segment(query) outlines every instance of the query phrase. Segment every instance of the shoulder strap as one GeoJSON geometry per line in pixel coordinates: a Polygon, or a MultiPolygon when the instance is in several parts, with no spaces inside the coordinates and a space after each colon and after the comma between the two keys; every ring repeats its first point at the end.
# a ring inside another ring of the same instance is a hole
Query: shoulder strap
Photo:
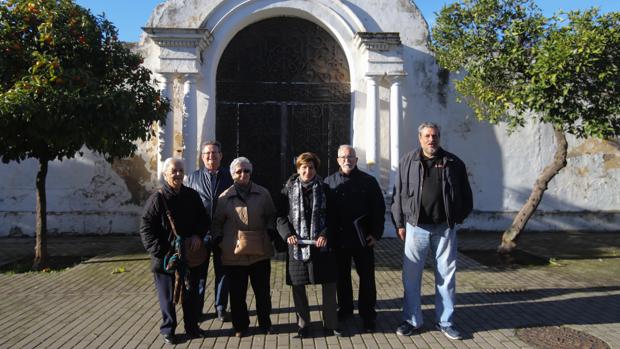
{"type": "Polygon", "coordinates": [[[172,232],[174,234],[175,238],[178,237],[175,224],[172,216],[171,212],[168,207],[167,202],[163,194],[163,190],[159,189],[158,191],[161,195],[164,206],[165,212],[166,210],[166,215],[168,219],[171,226],[172,232]]]}

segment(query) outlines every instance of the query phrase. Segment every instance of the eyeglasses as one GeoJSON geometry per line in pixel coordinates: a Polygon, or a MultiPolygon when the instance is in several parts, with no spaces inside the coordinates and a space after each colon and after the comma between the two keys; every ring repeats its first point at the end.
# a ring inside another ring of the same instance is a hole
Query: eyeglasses
{"type": "Polygon", "coordinates": [[[338,156],[338,159],[341,159],[354,160],[358,158],[355,156],[338,156]]]}
{"type": "Polygon", "coordinates": [[[237,170],[236,169],[235,174],[240,175],[241,173],[250,174],[251,172],[251,170],[249,169],[239,169],[241,170],[237,170]]]}

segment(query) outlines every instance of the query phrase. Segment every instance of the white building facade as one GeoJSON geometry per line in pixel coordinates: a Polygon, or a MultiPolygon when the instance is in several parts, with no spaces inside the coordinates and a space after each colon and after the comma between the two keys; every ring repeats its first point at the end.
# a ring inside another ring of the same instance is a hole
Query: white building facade
{"type": "MultiPolygon", "coordinates": [[[[357,150],[360,168],[376,176],[389,198],[399,157],[417,146],[417,126],[424,121],[437,122],[442,128],[442,146],[465,160],[474,192],[475,212],[463,227],[484,230],[504,230],[528,196],[537,175],[551,159],[554,151],[553,132],[547,125],[531,124],[509,136],[502,126],[494,127],[476,121],[468,107],[458,103],[450,81],[453,77],[438,67],[428,48],[429,28],[413,2],[406,0],[169,0],[154,9],[138,49],[145,58],[144,64],[153,71],[164,96],[173,103],[166,126],[160,128],[158,138],[141,145],[137,156],[108,164],[98,156],[88,153],[73,160],[52,163],[48,175],[48,224],[50,232],[94,234],[137,232],[143,201],[156,186],[163,159],[172,155],[184,158],[187,172],[200,167],[200,141],[218,138],[224,145],[225,163],[237,156],[247,156],[255,165],[255,180],[275,191],[291,172],[294,156],[303,151],[315,151],[321,158],[323,175],[337,170],[335,150],[340,143],[351,143],[357,150]]],[[[618,141],[570,140],[568,166],[553,180],[528,230],[620,230],[620,153],[618,141]]],[[[18,164],[0,165],[0,236],[34,234],[34,181],[37,163],[31,160],[18,164]]],[[[394,229],[386,223],[390,235],[394,229]]]]}

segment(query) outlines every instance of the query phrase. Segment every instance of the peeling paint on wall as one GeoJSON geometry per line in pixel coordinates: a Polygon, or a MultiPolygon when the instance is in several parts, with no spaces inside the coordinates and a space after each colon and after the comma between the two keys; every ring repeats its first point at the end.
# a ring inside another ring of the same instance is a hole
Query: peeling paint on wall
{"type": "MultiPolygon", "coordinates": [[[[620,157],[618,153],[620,150],[620,145],[618,141],[614,141],[593,139],[587,139],[577,146],[570,149],[567,156],[569,159],[579,157],[597,155],[602,157],[602,167],[605,173],[614,170],[620,169],[620,157]]],[[[576,172],[581,176],[585,177],[588,173],[587,168],[584,172],[579,170],[576,172]]]]}
{"type": "Polygon", "coordinates": [[[151,130],[152,136],[149,141],[139,143],[138,146],[137,156],[141,156],[144,160],[146,169],[150,172],[148,180],[156,177],[158,164],[157,161],[159,149],[159,143],[157,135],[159,134],[159,123],[153,123],[151,130]]]}
{"type": "Polygon", "coordinates": [[[177,152],[173,155],[177,157],[182,157],[183,153],[183,136],[181,132],[177,131],[175,131],[174,136],[174,146],[175,152],[177,152]]]}
{"type": "Polygon", "coordinates": [[[605,154],[603,155],[604,167],[605,171],[615,170],[616,169],[620,169],[620,156],[613,154],[605,154]]]}
{"type": "Polygon", "coordinates": [[[593,139],[586,139],[578,146],[571,148],[568,153],[567,157],[570,158],[587,155],[598,154],[600,153],[605,154],[615,154],[620,150],[620,146],[617,141],[612,141],[593,139]]]}
{"type": "Polygon", "coordinates": [[[184,107],[183,100],[184,102],[183,84],[178,81],[180,80],[175,80],[173,87],[172,107],[174,115],[173,148],[173,156],[181,158],[183,155],[183,127],[185,122],[184,113],[184,107]]]}
{"type": "Polygon", "coordinates": [[[145,160],[139,156],[135,156],[125,159],[116,159],[112,165],[112,170],[118,174],[125,183],[131,195],[131,199],[124,203],[126,204],[134,204],[139,205],[143,204],[149,194],[144,184],[150,180],[151,174],[146,166],[145,160]]]}
{"type": "Polygon", "coordinates": [[[586,167],[579,167],[575,169],[575,172],[578,176],[583,177],[587,177],[589,173],[589,169],[586,167]]]}

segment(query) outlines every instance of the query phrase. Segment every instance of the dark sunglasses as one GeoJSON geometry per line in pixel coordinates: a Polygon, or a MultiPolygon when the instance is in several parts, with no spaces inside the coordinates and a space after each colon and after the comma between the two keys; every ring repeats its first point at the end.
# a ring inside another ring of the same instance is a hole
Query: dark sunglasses
{"type": "Polygon", "coordinates": [[[244,173],[248,174],[252,172],[251,171],[250,169],[241,169],[234,172],[239,175],[239,174],[244,173]]]}

